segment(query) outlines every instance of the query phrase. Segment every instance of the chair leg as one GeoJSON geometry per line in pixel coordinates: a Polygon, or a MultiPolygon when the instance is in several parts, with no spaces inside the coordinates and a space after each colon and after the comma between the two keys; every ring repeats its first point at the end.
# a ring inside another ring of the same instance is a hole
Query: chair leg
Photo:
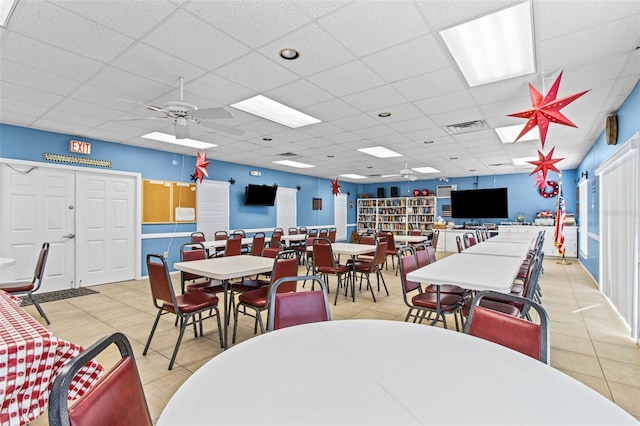
{"type": "Polygon", "coordinates": [[[33,304],[36,308],[41,316],[45,321],[49,326],[50,322],[48,318],[37,301],[34,295],[30,292],[29,291],[28,295],[33,304]]]}
{"type": "MultiPolygon", "coordinates": [[[[172,370],[173,365],[179,349],[180,344],[184,334],[184,332],[188,324],[188,321],[190,316],[186,316],[181,323],[180,331],[169,365],[168,370],[172,370]]],[[[194,325],[195,327],[195,323],[196,319],[194,315],[193,319],[194,325]]]]}
{"type": "Polygon", "coordinates": [[[380,288],[380,280],[382,280],[383,285],[385,289],[387,296],[389,296],[388,287],[387,289],[386,283],[382,274],[380,270],[377,271],[378,285],[378,291],[380,288]]]}
{"type": "Polygon", "coordinates": [[[146,355],[156,328],[159,321],[160,317],[162,314],[162,309],[159,309],[155,320],[153,325],[149,336],[144,349],[143,351],[143,355],[146,355]]]}
{"type": "Polygon", "coordinates": [[[239,310],[240,304],[236,304],[233,312],[234,314],[233,334],[232,337],[232,342],[234,345],[236,341],[237,331],[237,327],[239,310]]]}

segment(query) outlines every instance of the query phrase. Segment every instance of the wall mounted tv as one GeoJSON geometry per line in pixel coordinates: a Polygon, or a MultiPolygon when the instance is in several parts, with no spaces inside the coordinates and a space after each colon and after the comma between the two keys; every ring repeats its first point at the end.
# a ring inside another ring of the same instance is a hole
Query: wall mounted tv
{"type": "Polygon", "coordinates": [[[277,186],[260,185],[250,184],[246,186],[245,193],[245,205],[266,206],[274,206],[277,190],[277,186]]]}
{"type": "Polygon", "coordinates": [[[490,189],[464,190],[451,191],[451,212],[452,218],[465,219],[489,219],[508,218],[507,188],[494,188],[490,189]]]}

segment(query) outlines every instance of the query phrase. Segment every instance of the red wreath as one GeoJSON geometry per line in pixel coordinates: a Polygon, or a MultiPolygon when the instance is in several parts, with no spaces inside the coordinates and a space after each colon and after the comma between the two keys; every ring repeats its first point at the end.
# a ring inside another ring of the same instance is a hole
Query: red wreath
{"type": "Polygon", "coordinates": [[[541,185],[539,188],[539,192],[542,197],[547,198],[552,198],[557,196],[559,192],[559,186],[558,182],[554,181],[548,181],[546,182],[547,186],[543,188],[541,185]]]}

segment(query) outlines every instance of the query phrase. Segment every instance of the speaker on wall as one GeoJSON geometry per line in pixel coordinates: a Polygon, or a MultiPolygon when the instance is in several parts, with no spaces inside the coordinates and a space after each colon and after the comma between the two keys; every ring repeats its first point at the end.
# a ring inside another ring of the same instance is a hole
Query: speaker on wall
{"type": "Polygon", "coordinates": [[[390,189],[391,197],[398,197],[399,191],[397,186],[391,186],[390,189]]]}
{"type": "Polygon", "coordinates": [[[377,188],[377,198],[385,198],[385,189],[384,187],[381,187],[377,188]]]}

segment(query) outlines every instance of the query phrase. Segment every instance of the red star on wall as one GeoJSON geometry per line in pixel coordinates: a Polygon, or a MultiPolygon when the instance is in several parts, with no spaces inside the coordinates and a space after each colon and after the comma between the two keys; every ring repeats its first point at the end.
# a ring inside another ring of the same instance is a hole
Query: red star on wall
{"type": "Polygon", "coordinates": [[[208,175],[206,168],[210,162],[206,160],[206,152],[202,152],[197,154],[197,160],[195,166],[195,173],[191,176],[196,183],[198,180],[202,183],[203,177],[208,175]]]}
{"type": "Polygon", "coordinates": [[[339,182],[337,177],[336,180],[331,180],[332,190],[332,194],[336,196],[339,194],[340,194],[340,187],[339,182]]]}
{"type": "Polygon", "coordinates": [[[515,141],[519,139],[536,126],[538,126],[542,146],[543,150],[550,122],[574,127],[578,127],[559,111],[561,109],[589,91],[588,90],[560,99],[556,99],[562,74],[561,71],[548,93],[543,97],[530,83],[529,86],[533,109],[507,115],[509,116],[528,119],[526,124],[518,136],[515,141]]]}
{"type": "Polygon", "coordinates": [[[536,182],[535,187],[539,187],[542,192],[547,186],[546,179],[546,175],[540,171],[539,171],[535,179],[536,182]]]}
{"type": "Polygon", "coordinates": [[[538,161],[529,161],[529,163],[534,165],[537,167],[529,174],[531,175],[538,172],[542,172],[542,178],[546,181],[546,177],[549,170],[554,171],[560,173],[560,170],[556,168],[555,164],[565,158],[560,158],[556,159],[552,158],[555,147],[553,147],[546,156],[542,152],[538,151],[539,159],[538,161]]]}

